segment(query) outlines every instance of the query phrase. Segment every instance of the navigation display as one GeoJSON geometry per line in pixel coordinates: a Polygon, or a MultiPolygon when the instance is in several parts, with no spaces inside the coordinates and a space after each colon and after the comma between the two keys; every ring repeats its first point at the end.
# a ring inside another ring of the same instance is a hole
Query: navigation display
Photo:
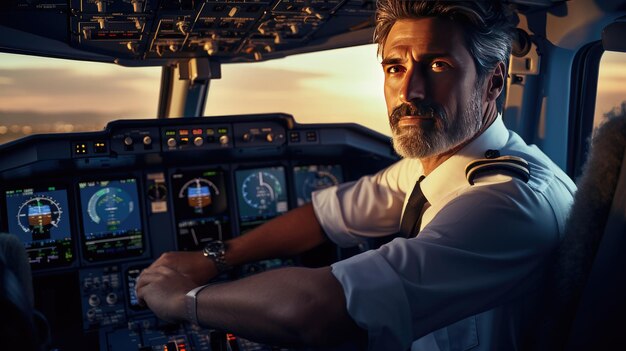
{"type": "Polygon", "coordinates": [[[342,170],[340,165],[309,165],[307,166],[296,166],[293,168],[294,180],[296,189],[297,201],[298,207],[310,202],[311,202],[311,195],[313,191],[320,190],[343,182],[343,177],[342,170]]]}
{"type": "Polygon", "coordinates": [[[236,185],[238,197],[238,201],[239,217],[243,233],[244,229],[251,229],[256,226],[287,211],[288,207],[284,166],[273,167],[243,170],[236,171],[236,185]]]}
{"type": "Polygon", "coordinates": [[[7,209],[8,229],[10,233],[17,235],[24,245],[31,264],[31,269],[37,269],[66,266],[72,263],[74,259],[72,243],[71,227],[68,208],[68,198],[66,189],[52,186],[47,187],[23,188],[5,191],[7,209]]]}
{"type": "Polygon", "coordinates": [[[174,208],[177,226],[177,237],[179,250],[195,250],[203,248],[206,242],[217,239],[226,240],[231,237],[230,223],[226,190],[223,171],[218,170],[197,170],[193,171],[180,171],[172,174],[172,181],[174,208]]]}
{"type": "Polygon", "coordinates": [[[139,199],[136,179],[131,179],[79,182],[82,218],[83,252],[84,258],[89,261],[96,261],[137,256],[144,252],[144,244],[139,203],[139,199]]]}

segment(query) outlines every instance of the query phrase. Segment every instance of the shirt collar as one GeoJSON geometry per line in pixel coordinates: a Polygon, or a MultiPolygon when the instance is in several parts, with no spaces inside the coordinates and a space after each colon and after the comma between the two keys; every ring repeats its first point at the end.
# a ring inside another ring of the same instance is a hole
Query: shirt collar
{"type": "Polygon", "coordinates": [[[509,137],[509,133],[503,122],[500,113],[495,121],[480,135],[440,165],[427,176],[420,184],[423,193],[430,204],[434,204],[451,192],[463,187],[469,186],[465,174],[465,168],[469,162],[476,159],[485,158],[485,152],[490,149],[499,150],[505,146],[509,137]]]}

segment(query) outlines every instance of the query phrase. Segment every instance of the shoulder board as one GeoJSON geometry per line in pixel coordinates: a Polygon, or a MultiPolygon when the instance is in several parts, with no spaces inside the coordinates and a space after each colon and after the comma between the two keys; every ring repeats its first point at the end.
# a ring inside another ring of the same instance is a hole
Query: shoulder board
{"type": "Polygon", "coordinates": [[[512,156],[500,156],[500,157],[480,159],[475,160],[467,164],[465,171],[466,177],[470,185],[474,185],[474,179],[480,175],[487,173],[504,173],[515,176],[525,182],[528,182],[530,178],[530,168],[527,161],[520,157],[512,156]]]}

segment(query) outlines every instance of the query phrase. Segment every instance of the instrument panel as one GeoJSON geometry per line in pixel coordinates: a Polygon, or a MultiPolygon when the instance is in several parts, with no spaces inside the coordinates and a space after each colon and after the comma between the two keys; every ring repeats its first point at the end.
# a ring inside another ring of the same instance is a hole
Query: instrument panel
{"type": "MultiPolygon", "coordinates": [[[[53,346],[63,350],[78,350],[87,345],[99,350],[163,350],[166,344],[180,341],[189,350],[213,350],[228,344],[230,349],[254,350],[266,347],[234,336],[189,326],[173,326],[158,320],[151,312],[137,303],[135,285],[138,274],[163,252],[199,250],[212,239],[226,240],[240,235],[294,208],[310,202],[312,192],[375,172],[397,160],[386,137],[354,124],[299,125],[289,114],[260,115],[158,120],[128,120],[111,122],[103,132],[37,135],[0,146],[0,230],[18,235],[27,250],[34,276],[36,307],[51,321],[53,346]],[[215,335],[213,341],[201,335],[215,335]]],[[[329,246],[318,252],[300,257],[279,257],[247,264],[217,280],[235,279],[273,268],[296,265],[321,266],[356,253],[329,246]]]]}

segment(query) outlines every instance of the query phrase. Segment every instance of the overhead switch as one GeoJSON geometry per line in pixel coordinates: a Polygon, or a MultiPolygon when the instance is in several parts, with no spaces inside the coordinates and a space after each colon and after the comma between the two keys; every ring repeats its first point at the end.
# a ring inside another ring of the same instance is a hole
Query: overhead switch
{"type": "Polygon", "coordinates": [[[107,5],[105,0],[98,0],[95,2],[97,7],[97,11],[100,13],[102,13],[106,12],[107,8],[107,5]]]}
{"type": "Polygon", "coordinates": [[[132,52],[135,53],[138,48],[138,44],[133,42],[128,42],[126,45],[127,49],[132,52]]]}
{"type": "Polygon", "coordinates": [[[139,0],[131,0],[131,4],[133,5],[133,10],[135,13],[139,13],[143,11],[142,10],[143,1],[139,0]]]}
{"type": "Polygon", "coordinates": [[[207,53],[210,56],[215,54],[218,50],[217,46],[214,41],[208,41],[204,43],[203,48],[207,53]]]}

